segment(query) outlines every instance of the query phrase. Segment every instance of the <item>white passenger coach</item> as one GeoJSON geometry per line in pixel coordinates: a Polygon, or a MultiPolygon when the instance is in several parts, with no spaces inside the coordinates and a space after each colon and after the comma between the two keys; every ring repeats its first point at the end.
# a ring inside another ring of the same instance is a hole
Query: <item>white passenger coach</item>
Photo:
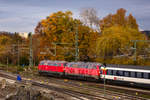
{"type": "Polygon", "coordinates": [[[137,84],[150,86],[150,67],[148,66],[137,66],[121,65],[108,65],[104,68],[103,66],[102,69],[103,69],[101,73],[104,73],[101,76],[102,79],[104,79],[104,76],[106,80],[109,81],[123,82],[125,83],[134,84],[138,85],[137,84]]]}

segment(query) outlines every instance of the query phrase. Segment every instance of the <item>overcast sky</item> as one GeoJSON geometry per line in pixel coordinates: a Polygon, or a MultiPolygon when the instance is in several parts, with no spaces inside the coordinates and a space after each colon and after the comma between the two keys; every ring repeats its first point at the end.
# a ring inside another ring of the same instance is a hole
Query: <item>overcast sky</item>
{"type": "Polygon", "coordinates": [[[59,10],[64,11],[69,10],[73,12],[74,16],[75,17],[79,17],[79,13],[82,8],[86,8],[89,7],[94,8],[97,10],[98,14],[99,17],[102,18],[110,13],[115,13],[117,9],[121,8],[125,8],[127,10],[127,14],[132,13],[135,18],[136,18],[139,25],[140,29],[146,30],[150,30],[150,0],[0,0],[0,31],[19,32],[33,32],[38,22],[42,19],[46,18],[46,16],[47,16],[54,12],[61,11],[59,10]]]}

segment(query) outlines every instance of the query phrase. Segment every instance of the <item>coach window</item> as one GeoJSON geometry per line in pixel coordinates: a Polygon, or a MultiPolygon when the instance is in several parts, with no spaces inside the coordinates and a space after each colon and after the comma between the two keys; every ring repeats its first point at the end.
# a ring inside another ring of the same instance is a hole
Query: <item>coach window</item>
{"type": "Polygon", "coordinates": [[[143,75],[145,79],[148,79],[149,77],[149,73],[142,73],[145,75],[143,75]]]}
{"type": "Polygon", "coordinates": [[[137,72],[137,78],[142,78],[142,73],[141,72],[137,72]]]}
{"type": "Polygon", "coordinates": [[[140,73],[142,74],[142,78],[144,78],[144,73],[140,73]]]}
{"type": "Polygon", "coordinates": [[[111,75],[113,75],[113,70],[111,70],[111,75]]]}
{"type": "Polygon", "coordinates": [[[113,75],[117,75],[117,70],[113,70],[113,75]]]}
{"type": "Polygon", "coordinates": [[[135,72],[131,72],[130,78],[131,77],[136,77],[135,73],[136,74],[135,72]]]}
{"type": "Polygon", "coordinates": [[[124,76],[124,72],[122,71],[117,71],[119,72],[119,76],[124,76]]]}
{"type": "Polygon", "coordinates": [[[107,74],[110,75],[114,74],[113,73],[112,70],[107,70],[107,74]]]}
{"type": "Polygon", "coordinates": [[[125,70],[124,75],[125,77],[129,77],[130,76],[130,72],[126,71],[125,70]]]}
{"type": "Polygon", "coordinates": [[[119,76],[120,76],[120,75],[119,71],[116,71],[116,75],[119,76]]]}

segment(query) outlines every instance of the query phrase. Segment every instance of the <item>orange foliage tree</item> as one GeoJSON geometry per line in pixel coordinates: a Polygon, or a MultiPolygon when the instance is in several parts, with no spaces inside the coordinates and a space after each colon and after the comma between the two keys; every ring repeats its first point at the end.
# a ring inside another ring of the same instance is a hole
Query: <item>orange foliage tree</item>
{"type": "Polygon", "coordinates": [[[43,57],[45,57],[52,60],[64,60],[71,61],[75,60],[75,38],[76,32],[78,32],[78,36],[79,52],[80,60],[85,60],[85,58],[90,58],[86,56],[92,56],[90,48],[93,44],[94,41],[97,37],[98,33],[94,32],[92,29],[87,26],[83,25],[83,24],[80,20],[76,19],[73,19],[72,14],[73,13],[69,11],[63,12],[59,11],[59,12],[54,13],[49,16],[48,15],[46,19],[44,19],[40,22],[39,23],[35,29],[35,35],[39,35],[37,39],[38,39],[39,46],[36,48],[40,49],[37,51],[39,51],[37,55],[38,56],[40,60],[45,58],[43,57]]]}

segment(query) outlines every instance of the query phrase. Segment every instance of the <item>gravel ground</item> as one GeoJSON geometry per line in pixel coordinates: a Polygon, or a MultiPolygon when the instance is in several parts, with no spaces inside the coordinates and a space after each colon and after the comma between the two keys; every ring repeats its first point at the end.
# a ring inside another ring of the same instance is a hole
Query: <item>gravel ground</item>
{"type": "Polygon", "coordinates": [[[68,96],[57,92],[41,88],[33,86],[20,84],[16,83],[18,84],[7,84],[5,88],[1,89],[3,88],[1,88],[2,84],[0,84],[0,100],[72,100],[74,99],[70,99],[72,98],[68,96]]]}
{"type": "Polygon", "coordinates": [[[6,96],[8,95],[16,92],[16,87],[12,85],[8,85],[8,83],[5,88],[2,89],[1,86],[2,88],[2,84],[0,84],[0,100],[5,100],[6,96]]]}

